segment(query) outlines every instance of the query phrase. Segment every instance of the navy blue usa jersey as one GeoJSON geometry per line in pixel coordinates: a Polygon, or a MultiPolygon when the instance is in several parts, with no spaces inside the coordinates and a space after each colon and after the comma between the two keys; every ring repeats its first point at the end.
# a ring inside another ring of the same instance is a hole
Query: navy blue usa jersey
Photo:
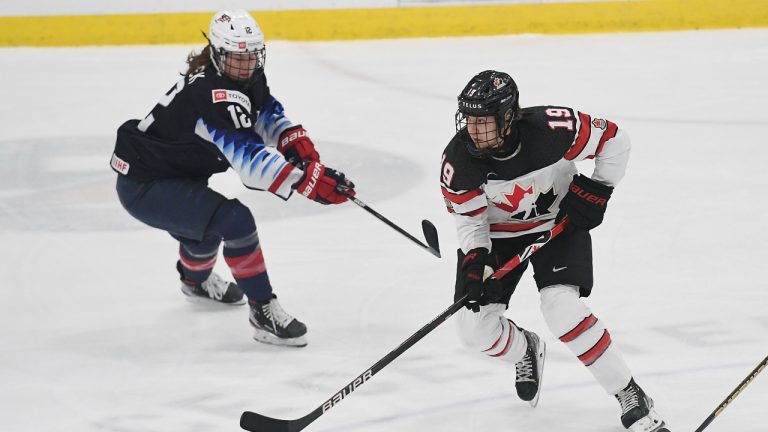
{"type": "Polygon", "coordinates": [[[222,172],[231,167],[237,171],[246,186],[253,189],[268,190],[284,198],[291,195],[291,185],[301,177],[302,171],[294,167],[274,148],[281,133],[293,125],[285,116],[282,105],[271,94],[264,75],[247,91],[233,81],[208,68],[204,71],[183,76],[167,91],[144,119],[127,121],[119,128],[111,166],[118,173],[141,181],[162,178],[182,178],[194,180],[206,180],[215,173],[222,172]]]}

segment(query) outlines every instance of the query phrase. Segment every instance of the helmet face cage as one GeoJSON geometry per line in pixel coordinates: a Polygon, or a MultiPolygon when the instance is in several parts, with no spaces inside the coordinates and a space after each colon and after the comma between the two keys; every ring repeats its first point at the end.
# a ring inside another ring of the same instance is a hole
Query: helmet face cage
{"type": "MultiPolygon", "coordinates": [[[[478,129],[484,129],[485,137],[484,142],[492,141],[500,143],[479,148],[468,133],[464,136],[467,149],[472,156],[479,157],[486,157],[503,153],[504,141],[507,131],[515,120],[519,111],[518,93],[517,86],[509,75],[501,72],[491,71],[484,71],[472,78],[458,97],[458,109],[455,115],[455,122],[456,132],[468,127],[469,117],[493,117],[495,121],[495,130],[487,126],[478,129]]],[[[480,126],[482,121],[475,125],[480,126]]]]}
{"type": "Polygon", "coordinates": [[[266,59],[266,50],[264,46],[250,51],[243,51],[233,52],[211,46],[211,51],[212,59],[218,71],[236,82],[247,83],[258,77],[263,72],[266,59]]]}

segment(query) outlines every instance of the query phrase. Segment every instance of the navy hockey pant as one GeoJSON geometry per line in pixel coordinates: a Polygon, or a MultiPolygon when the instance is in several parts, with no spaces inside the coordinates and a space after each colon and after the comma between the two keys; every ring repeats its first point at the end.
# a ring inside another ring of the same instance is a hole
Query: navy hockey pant
{"type": "Polygon", "coordinates": [[[220,245],[224,242],[223,255],[236,281],[248,298],[252,300],[266,300],[272,296],[272,288],[267,274],[254,219],[249,209],[237,200],[230,200],[209,188],[205,182],[177,179],[161,179],[142,183],[118,174],[117,191],[121,204],[132,216],[148,225],[168,232],[180,242],[179,254],[185,280],[192,283],[203,282],[209,277],[216,262],[220,245]]]}

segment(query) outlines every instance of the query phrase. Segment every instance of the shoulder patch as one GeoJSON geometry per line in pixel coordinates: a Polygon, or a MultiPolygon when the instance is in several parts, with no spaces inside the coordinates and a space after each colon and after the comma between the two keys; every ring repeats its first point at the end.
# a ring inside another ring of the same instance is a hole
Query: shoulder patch
{"type": "Polygon", "coordinates": [[[251,110],[251,102],[249,98],[244,94],[240,92],[235,90],[225,89],[212,89],[212,102],[214,103],[225,102],[236,103],[247,109],[249,113],[251,110]]]}
{"type": "Polygon", "coordinates": [[[605,119],[595,118],[592,121],[592,125],[596,128],[603,130],[607,129],[607,122],[605,119]]]}

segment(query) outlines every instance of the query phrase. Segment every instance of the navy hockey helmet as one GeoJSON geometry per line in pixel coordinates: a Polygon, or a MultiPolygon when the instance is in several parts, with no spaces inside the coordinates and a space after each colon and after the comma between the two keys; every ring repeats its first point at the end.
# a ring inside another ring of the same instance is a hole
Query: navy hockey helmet
{"type": "MultiPolygon", "coordinates": [[[[491,116],[495,119],[497,136],[503,141],[519,114],[519,92],[516,84],[509,74],[491,70],[486,70],[474,76],[467,84],[458,97],[458,109],[455,116],[456,131],[458,132],[467,127],[467,118],[491,116]]],[[[470,154],[476,157],[484,157],[505,152],[503,145],[491,148],[478,148],[472,139],[467,139],[465,143],[470,154]]]]}

